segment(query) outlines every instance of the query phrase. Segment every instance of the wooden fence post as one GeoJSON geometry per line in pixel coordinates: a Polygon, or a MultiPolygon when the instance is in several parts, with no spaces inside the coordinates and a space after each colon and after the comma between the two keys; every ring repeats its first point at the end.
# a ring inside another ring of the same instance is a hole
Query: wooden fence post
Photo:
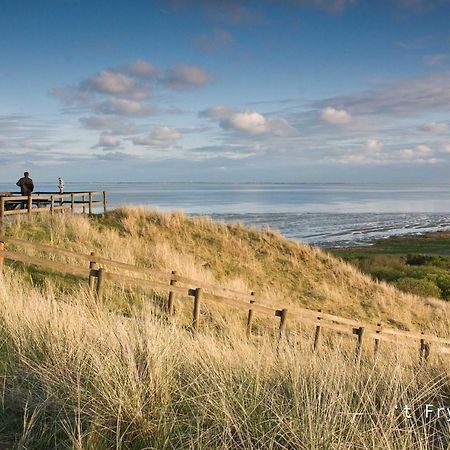
{"type": "Polygon", "coordinates": [[[52,194],[50,197],[50,210],[51,214],[54,214],[54,197],[52,194]]]}
{"type": "Polygon", "coordinates": [[[29,195],[27,201],[27,207],[28,215],[31,215],[32,211],[32,197],[33,196],[29,195]]]}
{"type": "Polygon", "coordinates": [[[89,215],[92,215],[92,207],[93,197],[92,192],[89,192],[89,215]]]}
{"type": "MultiPolygon", "coordinates": [[[[2,254],[0,254],[0,272],[2,271],[4,264],[4,258],[2,254]]],[[[0,252],[3,252],[5,248],[5,245],[3,241],[0,241],[0,252]]]]}
{"type": "Polygon", "coordinates": [[[320,321],[321,319],[321,314],[322,310],[320,309],[318,310],[319,314],[317,317],[318,323],[316,326],[314,338],[313,350],[315,353],[318,349],[319,343],[320,343],[321,331],[320,321]]]}
{"type": "Polygon", "coordinates": [[[364,327],[360,327],[358,328],[354,328],[352,333],[357,335],[356,353],[356,357],[358,363],[359,362],[361,358],[362,352],[362,346],[364,337],[365,329],[364,327]]]}
{"type": "Polygon", "coordinates": [[[287,313],[287,309],[280,309],[282,310],[277,310],[275,314],[276,316],[280,317],[280,321],[278,335],[278,343],[280,342],[285,332],[286,327],[287,313]]]}
{"type": "Polygon", "coordinates": [[[81,198],[82,202],[82,213],[85,214],[86,210],[85,199],[85,195],[83,194],[81,198]]]}
{"type": "Polygon", "coordinates": [[[200,311],[200,305],[202,294],[202,289],[200,288],[196,288],[195,290],[194,297],[193,318],[192,327],[195,332],[198,332],[199,327],[200,311]]]}
{"type": "MultiPolygon", "coordinates": [[[[375,336],[374,345],[374,355],[377,356],[378,354],[380,342],[380,339],[376,337],[375,336]]],[[[381,334],[382,330],[382,326],[381,323],[377,323],[376,335],[381,334]]]]}
{"type": "Polygon", "coordinates": [[[5,201],[4,197],[0,197],[0,222],[4,223],[3,222],[3,220],[5,209],[5,201]]]}
{"type": "Polygon", "coordinates": [[[71,193],[71,211],[73,212],[75,208],[75,204],[74,195],[75,194],[71,193]]]}
{"type": "MultiPolygon", "coordinates": [[[[173,316],[174,314],[174,306],[175,294],[173,291],[169,291],[167,310],[169,316],[173,316]]],[[[176,271],[172,271],[171,274],[172,274],[171,278],[170,283],[171,286],[175,286],[177,285],[177,281],[176,277],[177,273],[176,271]]]]}
{"type": "MultiPolygon", "coordinates": [[[[420,363],[422,364],[427,361],[428,358],[430,353],[430,343],[425,341],[426,340],[422,337],[420,340],[420,363]]],[[[422,332],[421,335],[424,335],[424,332],[422,332]]]]}
{"type": "Polygon", "coordinates": [[[103,299],[104,283],[104,278],[105,272],[104,268],[99,268],[97,271],[97,282],[96,293],[98,301],[103,299]]]}
{"type": "Polygon", "coordinates": [[[107,195],[106,191],[103,191],[103,204],[104,214],[106,214],[107,210],[107,195]]]}
{"type": "MultiPolygon", "coordinates": [[[[96,270],[96,265],[95,261],[90,261],[89,264],[90,271],[89,280],[89,286],[91,291],[94,291],[96,275],[95,268],[96,270]]],[[[89,254],[93,257],[96,255],[94,254],[96,253],[92,252],[89,254]]]]}
{"type": "MultiPolygon", "coordinates": [[[[246,331],[246,337],[249,338],[251,337],[252,327],[254,311],[253,310],[250,306],[250,308],[248,312],[247,322],[246,331]]],[[[251,305],[255,303],[255,300],[250,300],[250,304],[251,305]]],[[[250,295],[254,297],[255,293],[253,290],[250,295]]]]}

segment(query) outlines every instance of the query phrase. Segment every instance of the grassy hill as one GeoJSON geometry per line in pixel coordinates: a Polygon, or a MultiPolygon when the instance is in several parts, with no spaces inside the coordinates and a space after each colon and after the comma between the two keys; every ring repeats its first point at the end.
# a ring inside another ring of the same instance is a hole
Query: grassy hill
{"type": "MultiPolygon", "coordinates": [[[[278,352],[269,333],[249,342],[242,333],[243,319],[228,311],[213,311],[203,317],[202,332],[196,337],[178,321],[166,321],[148,296],[110,289],[103,303],[98,303],[85,286],[38,269],[8,263],[0,280],[0,448],[43,449],[281,449],[447,449],[450,443],[448,423],[437,415],[425,421],[422,412],[426,402],[439,406],[450,405],[449,360],[434,354],[428,365],[418,365],[417,348],[383,346],[378,358],[374,359],[368,347],[360,366],[354,363],[354,343],[338,336],[313,355],[309,339],[283,343],[278,352]],[[408,420],[401,409],[406,405],[414,412],[408,420]]],[[[76,215],[43,215],[30,221],[15,222],[3,231],[9,235],[47,243],[85,253],[94,251],[99,255],[142,266],[178,271],[187,276],[240,289],[256,289],[260,298],[275,305],[302,305],[375,322],[380,318],[407,329],[425,328],[448,336],[448,302],[408,295],[359,273],[355,268],[317,249],[286,240],[276,233],[216,223],[206,218],[190,219],[178,213],[162,214],[141,209],[119,209],[101,217],[88,218],[76,215]]]]}

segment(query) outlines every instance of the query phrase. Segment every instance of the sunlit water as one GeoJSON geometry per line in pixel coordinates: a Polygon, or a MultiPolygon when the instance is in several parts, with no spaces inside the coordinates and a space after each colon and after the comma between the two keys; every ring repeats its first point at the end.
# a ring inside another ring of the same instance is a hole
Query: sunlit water
{"type": "MultiPolygon", "coordinates": [[[[239,221],[246,224],[277,229],[288,237],[319,245],[336,246],[365,245],[376,239],[395,235],[419,233],[440,230],[450,230],[450,184],[432,185],[330,184],[316,184],[216,183],[71,183],[66,181],[66,191],[93,190],[107,190],[110,208],[121,205],[142,205],[163,210],[181,210],[189,214],[207,214],[224,222],[239,221]]],[[[41,191],[56,190],[56,184],[37,183],[36,189],[41,191]]],[[[0,191],[15,191],[14,185],[0,183],[0,191]]]]}

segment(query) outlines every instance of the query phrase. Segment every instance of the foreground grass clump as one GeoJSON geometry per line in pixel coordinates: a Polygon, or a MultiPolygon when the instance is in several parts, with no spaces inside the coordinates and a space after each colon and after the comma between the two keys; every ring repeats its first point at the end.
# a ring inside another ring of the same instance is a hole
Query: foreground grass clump
{"type": "MultiPolygon", "coordinates": [[[[256,290],[258,300],[276,307],[287,307],[304,306],[374,323],[380,322],[405,329],[427,331],[444,336],[448,335],[450,306],[447,302],[405,294],[383,282],[377,282],[351,265],[341,261],[318,249],[288,240],[275,232],[245,227],[239,224],[222,224],[205,217],[190,218],[180,213],[161,213],[140,208],[123,208],[109,212],[105,217],[97,216],[89,219],[80,215],[35,215],[31,221],[17,221],[5,230],[6,234],[46,243],[84,253],[94,251],[99,255],[140,266],[160,269],[168,272],[175,270],[187,277],[244,291],[256,290]]],[[[35,270],[32,274],[27,267],[27,271],[34,283],[43,283],[49,275],[35,270]]]]}
{"type": "Polygon", "coordinates": [[[333,350],[325,348],[315,356],[310,350],[310,341],[295,345],[283,344],[278,355],[271,340],[245,341],[238,326],[222,331],[204,326],[202,333],[196,337],[176,323],[169,324],[156,319],[151,304],[126,317],[110,309],[107,297],[104,304],[97,304],[83,286],[60,298],[51,285],[31,288],[16,271],[8,269],[0,281],[0,357],[1,369],[0,442],[11,444],[11,448],[44,449],[175,449],[188,448],[211,449],[446,449],[450,443],[448,423],[434,416],[425,421],[422,413],[425,403],[441,406],[450,404],[450,390],[448,364],[434,356],[427,366],[417,366],[416,348],[412,354],[406,349],[383,351],[375,361],[367,348],[360,366],[354,365],[353,347],[338,338],[333,350]],[[414,413],[411,419],[406,418],[396,405],[408,405],[414,413]]]}

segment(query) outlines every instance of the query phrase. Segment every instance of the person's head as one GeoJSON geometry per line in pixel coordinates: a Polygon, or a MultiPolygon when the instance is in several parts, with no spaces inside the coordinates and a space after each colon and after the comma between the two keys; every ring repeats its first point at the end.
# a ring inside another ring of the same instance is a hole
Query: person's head
{"type": "Polygon", "coordinates": [[[29,172],[24,172],[24,176],[27,177],[29,176],[29,172]]]}

